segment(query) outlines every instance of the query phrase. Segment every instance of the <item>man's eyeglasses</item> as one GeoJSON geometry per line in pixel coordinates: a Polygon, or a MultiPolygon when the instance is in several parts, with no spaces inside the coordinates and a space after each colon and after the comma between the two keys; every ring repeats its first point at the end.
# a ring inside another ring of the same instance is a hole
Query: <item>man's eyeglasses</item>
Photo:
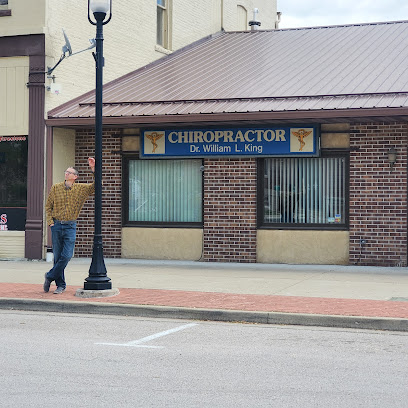
{"type": "Polygon", "coordinates": [[[65,173],[71,174],[75,175],[75,172],[73,172],[66,170],[65,173]]]}

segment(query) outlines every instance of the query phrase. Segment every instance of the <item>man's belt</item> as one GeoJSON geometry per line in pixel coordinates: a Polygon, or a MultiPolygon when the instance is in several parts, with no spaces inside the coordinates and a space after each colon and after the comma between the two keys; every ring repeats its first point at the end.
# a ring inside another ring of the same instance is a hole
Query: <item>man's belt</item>
{"type": "Polygon", "coordinates": [[[59,223],[63,225],[75,225],[76,223],[76,221],[67,221],[54,219],[54,223],[59,223]]]}

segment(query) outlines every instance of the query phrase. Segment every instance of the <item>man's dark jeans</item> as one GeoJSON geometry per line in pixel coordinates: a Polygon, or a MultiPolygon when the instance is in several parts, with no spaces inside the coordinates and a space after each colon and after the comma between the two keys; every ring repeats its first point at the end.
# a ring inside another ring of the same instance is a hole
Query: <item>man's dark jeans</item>
{"type": "Polygon", "coordinates": [[[51,281],[55,281],[57,287],[67,288],[66,285],[64,272],[65,268],[73,255],[76,237],[76,222],[72,222],[65,224],[55,220],[54,226],[51,227],[54,262],[53,268],[46,274],[46,278],[51,281]]]}

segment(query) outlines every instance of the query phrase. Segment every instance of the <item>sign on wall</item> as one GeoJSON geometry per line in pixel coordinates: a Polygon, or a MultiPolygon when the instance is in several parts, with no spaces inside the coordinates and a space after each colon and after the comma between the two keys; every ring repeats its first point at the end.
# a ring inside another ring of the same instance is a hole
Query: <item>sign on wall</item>
{"type": "Polygon", "coordinates": [[[26,214],[26,208],[18,208],[0,207],[0,231],[25,231],[26,214]]]}
{"type": "Polygon", "coordinates": [[[319,156],[319,125],[306,126],[255,128],[210,129],[164,130],[147,130],[142,132],[142,142],[140,154],[141,158],[193,157],[224,156],[268,157],[273,156],[319,156]]]}

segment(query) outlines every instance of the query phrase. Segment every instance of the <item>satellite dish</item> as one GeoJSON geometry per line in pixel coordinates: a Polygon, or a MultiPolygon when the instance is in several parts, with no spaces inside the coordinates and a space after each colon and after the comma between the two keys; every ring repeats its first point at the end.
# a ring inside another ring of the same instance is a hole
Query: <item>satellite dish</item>
{"type": "Polygon", "coordinates": [[[62,48],[62,52],[65,54],[67,52],[68,52],[70,57],[72,54],[72,48],[70,44],[69,40],[64,30],[65,29],[62,29],[65,40],[65,44],[62,48]]]}
{"type": "Polygon", "coordinates": [[[65,44],[62,48],[62,54],[58,62],[52,67],[47,67],[47,71],[41,72],[36,71],[34,72],[29,72],[29,75],[39,74],[41,73],[49,75],[51,75],[54,70],[64,59],[69,57],[83,52],[92,49],[96,47],[96,41],[95,39],[91,39],[89,40],[91,45],[87,48],[76,52],[74,53],[72,52],[72,48],[69,40],[64,30],[65,29],[62,29],[65,40],[65,44]]]}

